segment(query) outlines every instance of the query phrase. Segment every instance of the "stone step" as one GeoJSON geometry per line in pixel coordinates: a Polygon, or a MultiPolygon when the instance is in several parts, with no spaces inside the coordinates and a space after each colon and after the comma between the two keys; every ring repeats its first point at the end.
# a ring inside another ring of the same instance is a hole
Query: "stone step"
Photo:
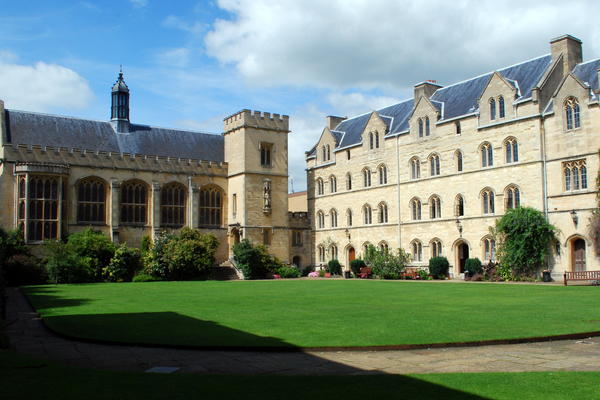
{"type": "Polygon", "coordinates": [[[237,272],[233,267],[229,266],[225,266],[224,267],[222,263],[221,266],[213,267],[211,268],[210,279],[213,280],[238,280],[239,278],[237,272]]]}

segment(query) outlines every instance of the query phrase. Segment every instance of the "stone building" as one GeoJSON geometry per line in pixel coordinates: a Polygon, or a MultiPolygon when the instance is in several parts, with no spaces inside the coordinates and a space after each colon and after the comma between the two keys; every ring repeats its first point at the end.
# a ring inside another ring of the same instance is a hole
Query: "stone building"
{"type": "Polygon", "coordinates": [[[111,121],[98,121],[6,109],[0,100],[0,226],[7,228],[21,228],[27,243],[34,245],[49,239],[58,239],[91,226],[107,234],[115,241],[137,246],[144,236],[154,237],[159,231],[170,231],[190,226],[215,235],[221,242],[216,256],[219,263],[230,257],[233,244],[244,238],[267,245],[271,253],[288,263],[307,264],[306,254],[311,254],[306,213],[288,213],[288,116],[243,110],[224,119],[224,134],[219,135],[156,127],[132,123],[129,117],[129,90],[121,73],[112,89],[111,121]]]}
{"type": "Polygon", "coordinates": [[[595,178],[598,172],[600,140],[600,60],[582,61],[582,42],[568,34],[551,40],[549,54],[447,86],[428,81],[414,85],[414,97],[382,109],[350,118],[329,117],[317,144],[307,153],[308,207],[313,233],[313,262],[318,265],[337,257],[345,267],[370,244],[384,248],[402,248],[411,253],[414,266],[427,266],[430,257],[442,255],[449,259],[453,276],[463,273],[466,258],[476,257],[484,261],[495,260],[496,245],[489,229],[508,209],[521,205],[540,209],[561,232],[549,262],[556,278],[566,270],[599,269],[588,232],[589,219],[596,204],[595,178]]]}

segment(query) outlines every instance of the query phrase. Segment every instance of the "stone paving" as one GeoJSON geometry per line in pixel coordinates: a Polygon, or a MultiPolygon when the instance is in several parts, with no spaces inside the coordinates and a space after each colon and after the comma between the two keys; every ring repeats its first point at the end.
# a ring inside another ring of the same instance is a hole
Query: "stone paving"
{"type": "Polygon", "coordinates": [[[292,353],[288,352],[256,352],[188,350],[168,348],[97,344],[64,339],[49,331],[18,289],[10,288],[8,292],[7,334],[12,348],[18,352],[42,359],[50,359],[69,365],[121,371],[144,371],[159,367],[177,368],[177,372],[213,374],[286,374],[297,375],[334,374],[341,375],[464,372],[484,372],[559,371],[563,370],[582,371],[600,370],[600,337],[581,340],[567,340],[524,344],[434,349],[378,351],[317,351],[292,353]]]}

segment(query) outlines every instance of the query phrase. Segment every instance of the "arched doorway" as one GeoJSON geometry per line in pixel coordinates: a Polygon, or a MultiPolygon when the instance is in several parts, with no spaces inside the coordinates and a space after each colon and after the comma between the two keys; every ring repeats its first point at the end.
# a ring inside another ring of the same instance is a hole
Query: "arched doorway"
{"type": "Polygon", "coordinates": [[[457,274],[464,273],[465,269],[466,261],[469,257],[469,247],[467,243],[463,241],[461,241],[456,244],[455,249],[455,270],[457,274]]]}
{"type": "Polygon", "coordinates": [[[576,238],[571,241],[571,248],[572,254],[571,261],[571,267],[572,271],[586,271],[586,248],[585,250],[586,245],[585,240],[581,238],[576,238]]]}
{"type": "Polygon", "coordinates": [[[292,264],[298,269],[302,268],[301,267],[301,257],[299,256],[294,256],[292,260],[292,264]]]}
{"type": "Polygon", "coordinates": [[[349,247],[348,250],[348,268],[352,261],[356,259],[356,253],[354,247],[349,247]]]}

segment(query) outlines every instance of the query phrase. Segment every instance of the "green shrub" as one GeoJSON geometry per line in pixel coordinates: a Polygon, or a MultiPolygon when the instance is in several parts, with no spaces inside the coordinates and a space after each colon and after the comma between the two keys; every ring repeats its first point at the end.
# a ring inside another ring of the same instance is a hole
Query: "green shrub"
{"type": "Polygon", "coordinates": [[[96,275],[96,270],[92,265],[92,261],[90,257],[83,257],[74,252],[70,246],[66,243],[52,240],[45,243],[45,249],[47,253],[46,269],[48,274],[49,281],[55,283],[80,283],[93,282],[97,280],[96,275]]]}
{"type": "Polygon", "coordinates": [[[7,259],[3,266],[5,282],[6,286],[16,286],[36,284],[43,284],[47,282],[48,276],[46,271],[40,259],[34,256],[25,254],[16,254],[7,259]]]}
{"type": "Polygon", "coordinates": [[[199,230],[186,227],[181,230],[180,235],[174,235],[164,246],[164,250],[162,258],[168,270],[168,280],[187,280],[199,278],[206,278],[210,269],[215,263],[214,255],[219,244],[217,239],[214,235],[201,233],[199,230]]]}
{"type": "Polygon", "coordinates": [[[326,273],[325,269],[320,269],[319,272],[319,277],[325,277],[325,273],[326,273]]]}
{"type": "Polygon", "coordinates": [[[477,258],[470,258],[466,260],[465,267],[465,271],[471,276],[473,276],[477,274],[481,274],[483,273],[483,269],[481,261],[477,258]]]}
{"type": "Polygon", "coordinates": [[[354,275],[356,276],[360,273],[360,269],[367,266],[366,265],[365,262],[361,259],[355,259],[350,262],[350,268],[354,275]]]}
{"type": "Polygon", "coordinates": [[[411,257],[402,249],[398,249],[397,254],[395,254],[389,250],[381,250],[371,245],[369,245],[366,251],[365,260],[366,264],[371,267],[374,275],[381,279],[400,279],[405,268],[411,257]]]}
{"type": "Polygon", "coordinates": [[[285,265],[275,257],[270,255],[265,247],[261,245],[254,246],[248,239],[245,239],[233,246],[234,258],[238,267],[242,270],[245,279],[263,279],[274,272],[281,267],[285,265]]]}
{"type": "Polygon", "coordinates": [[[315,270],[315,267],[313,266],[307,266],[302,269],[301,276],[305,277],[308,276],[309,273],[315,270]]]}
{"type": "Polygon", "coordinates": [[[434,257],[429,259],[429,272],[431,276],[435,279],[445,279],[448,275],[449,267],[449,263],[446,257],[434,257]]]}
{"type": "Polygon", "coordinates": [[[327,269],[327,271],[333,275],[341,275],[342,273],[342,267],[338,260],[337,259],[333,259],[328,262],[327,269]]]}
{"type": "Polygon", "coordinates": [[[281,266],[283,267],[279,267],[276,271],[276,274],[280,275],[281,278],[299,278],[300,276],[300,271],[296,268],[288,266],[281,266]]]}
{"type": "Polygon", "coordinates": [[[19,230],[14,230],[6,231],[0,227],[0,265],[2,265],[11,257],[15,255],[26,254],[30,254],[24,240],[22,232],[19,230]]]}
{"type": "Polygon", "coordinates": [[[161,281],[161,279],[151,275],[145,273],[141,273],[139,274],[134,276],[132,280],[132,282],[152,282],[161,281]]]}
{"type": "Polygon", "coordinates": [[[428,273],[427,271],[423,270],[418,270],[417,273],[419,277],[419,279],[424,280],[431,280],[432,278],[428,273]]]}
{"type": "Polygon", "coordinates": [[[140,250],[134,248],[130,248],[123,244],[118,247],[117,248],[108,266],[104,268],[104,276],[107,281],[118,282],[131,281],[136,272],[141,268],[141,257],[140,250]]]}
{"type": "Polygon", "coordinates": [[[79,257],[88,259],[89,265],[94,271],[94,276],[96,281],[101,281],[103,276],[103,271],[108,265],[114,254],[116,247],[111,241],[109,237],[101,232],[88,228],[83,231],[69,235],[67,242],[68,250],[72,251],[79,257]]]}
{"type": "Polygon", "coordinates": [[[163,257],[166,245],[174,236],[170,234],[159,233],[156,237],[154,242],[149,251],[145,255],[143,260],[145,273],[146,273],[162,280],[168,280],[169,276],[169,271],[168,266],[163,257]]]}
{"type": "Polygon", "coordinates": [[[152,241],[150,237],[151,236],[145,235],[143,236],[142,237],[141,242],[140,249],[143,255],[144,254],[146,253],[151,249],[152,245],[152,241]]]}

